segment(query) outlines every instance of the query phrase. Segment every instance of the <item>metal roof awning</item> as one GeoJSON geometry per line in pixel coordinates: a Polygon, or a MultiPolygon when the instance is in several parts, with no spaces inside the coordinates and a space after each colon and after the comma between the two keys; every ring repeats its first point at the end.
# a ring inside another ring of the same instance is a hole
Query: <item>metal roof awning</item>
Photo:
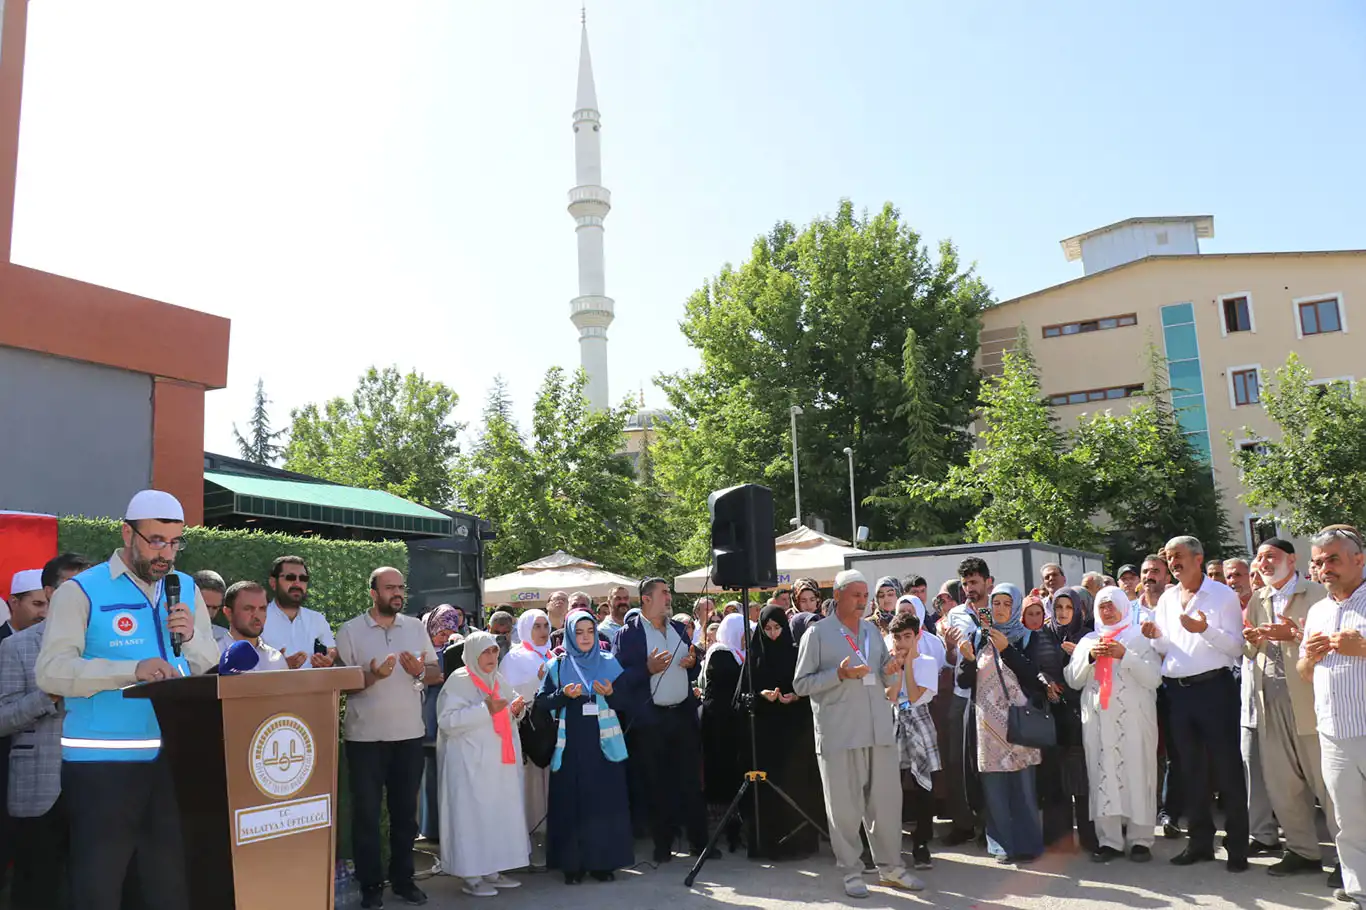
{"type": "Polygon", "coordinates": [[[304,522],[360,529],[399,536],[450,537],[453,532],[453,521],[448,515],[385,492],[326,483],[317,483],[205,471],[205,518],[239,517],[304,522]]]}

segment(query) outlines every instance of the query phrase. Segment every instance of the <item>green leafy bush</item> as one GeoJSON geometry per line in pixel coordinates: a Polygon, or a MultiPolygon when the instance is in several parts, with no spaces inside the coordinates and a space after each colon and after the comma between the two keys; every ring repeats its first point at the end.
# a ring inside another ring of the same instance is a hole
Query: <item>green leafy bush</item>
{"type": "MultiPolygon", "coordinates": [[[[407,548],[402,542],[382,542],[335,540],[262,532],[229,530],[190,526],[186,531],[187,549],[177,558],[177,568],[190,573],[209,568],[221,574],[227,583],[249,579],[265,584],[274,558],[286,554],[302,556],[308,562],[310,578],[309,606],[322,612],[334,627],[369,608],[368,579],[373,568],[388,565],[407,572],[407,548]]],[[[67,517],[59,519],[58,541],[60,550],[77,552],[97,561],[104,560],[122,545],[120,523],[114,520],[67,517]]]]}

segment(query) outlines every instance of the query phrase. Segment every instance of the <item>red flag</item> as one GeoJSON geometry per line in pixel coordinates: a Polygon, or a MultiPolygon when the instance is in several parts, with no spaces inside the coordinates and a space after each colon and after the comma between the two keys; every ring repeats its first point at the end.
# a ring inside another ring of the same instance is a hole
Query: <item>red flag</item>
{"type": "Polygon", "coordinates": [[[8,600],[13,575],[18,571],[43,568],[44,564],[57,555],[57,540],[58,522],[55,516],[38,514],[0,511],[0,604],[8,600]]]}

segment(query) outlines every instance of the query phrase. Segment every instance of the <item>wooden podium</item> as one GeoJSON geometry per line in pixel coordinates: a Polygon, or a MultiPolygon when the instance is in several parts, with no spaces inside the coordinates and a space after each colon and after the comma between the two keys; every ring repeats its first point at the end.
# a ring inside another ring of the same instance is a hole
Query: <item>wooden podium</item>
{"type": "Polygon", "coordinates": [[[124,688],[124,697],[151,699],[161,728],[162,751],[172,770],[182,823],[190,904],[196,910],[258,910],[265,907],[287,907],[291,910],[332,910],[334,897],[339,713],[339,693],[363,688],[363,672],[359,667],[253,672],[232,676],[208,675],[173,679],[124,688]]]}

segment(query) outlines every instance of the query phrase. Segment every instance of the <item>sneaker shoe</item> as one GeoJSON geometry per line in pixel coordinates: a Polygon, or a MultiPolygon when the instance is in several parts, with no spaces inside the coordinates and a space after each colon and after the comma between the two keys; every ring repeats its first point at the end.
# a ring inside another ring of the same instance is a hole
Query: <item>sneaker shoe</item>
{"type": "Polygon", "coordinates": [[[1341,864],[1337,864],[1333,869],[1328,877],[1327,886],[1332,889],[1342,888],[1344,884],[1342,875],[1341,864]]]}
{"type": "Polygon", "coordinates": [[[913,848],[913,864],[915,869],[920,870],[927,870],[933,868],[933,862],[930,851],[927,845],[922,844],[913,848]]]}
{"type": "Polygon", "coordinates": [[[1287,849],[1280,860],[1267,868],[1267,874],[1276,877],[1283,877],[1298,874],[1312,872],[1318,873],[1322,872],[1322,865],[1320,861],[1307,858],[1287,849]]]}
{"type": "Polygon", "coordinates": [[[911,874],[902,867],[889,872],[881,874],[879,883],[884,886],[902,890],[913,891],[923,890],[925,886],[923,881],[911,874]]]}
{"type": "Polygon", "coordinates": [[[510,878],[500,873],[494,873],[496,874],[484,876],[484,881],[489,884],[498,889],[514,889],[522,886],[522,882],[510,878]]]}
{"type": "Polygon", "coordinates": [[[383,887],[363,890],[360,905],[363,910],[383,910],[383,887]]]}
{"type": "Polygon", "coordinates": [[[844,889],[845,893],[848,897],[861,899],[869,897],[869,891],[867,886],[860,876],[853,875],[844,877],[844,889]]]}
{"type": "Polygon", "coordinates": [[[393,886],[391,889],[394,895],[407,904],[414,906],[418,906],[426,904],[428,899],[427,895],[414,884],[409,882],[404,885],[393,886]]]}
{"type": "Polygon", "coordinates": [[[1148,847],[1141,845],[1135,845],[1130,852],[1129,857],[1132,862],[1139,863],[1145,863],[1152,861],[1152,855],[1151,851],[1148,847]]]}
{"type": "Polygon", "coordinates": [[[496,897],[499,891],[493,886],[481,878],[477,879],[465,879],[462,890],[465,894],[477,897],[496,897]]]}

